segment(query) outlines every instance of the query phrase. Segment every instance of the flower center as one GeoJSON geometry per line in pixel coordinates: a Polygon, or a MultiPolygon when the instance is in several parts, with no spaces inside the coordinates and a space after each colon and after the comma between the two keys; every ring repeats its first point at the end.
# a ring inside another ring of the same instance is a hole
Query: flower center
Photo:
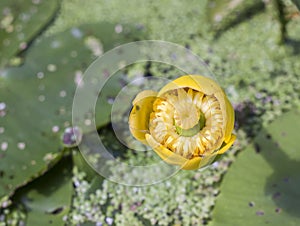
{"type": "Polygon", "coordinates": [[[198,122],[195,126],[191,128],[185,129],[179,126],[174,122],[174,123],[176,130],[177,134],[182,135],[180,136],[190,137],[195,135],[196,134],[204,127],[205,123],[205,118],[203,113],[201,112],[199,121],[198,122]]]}
{"type": "Polygon", "coordinates": [[[170,150],[187,158],[191,158],[195,156],[202,156],[210,151],[217,150],[222,145],[223,131],[222,127],[223,123],[223,116],[218,101],[213,95],[209,96],[189,88],[180,88],[166,93],[155,101],[153,107],[153,112],[151,113],[149,126],[151,135],[160,143],[170,150]]]}
{"type": "Polygon", "coordinates": [[[177,98],[167,97],[175,109],[174,113],[174,117],[175,125],[183,129],[183,130],[187,130],[191,129],[197,125],[199,121],[200,117],[200,110],[193,104],[192,103],[192,98],[186,93],[184,89],[180,89],[178,90],[177,91],[177,98]]]}

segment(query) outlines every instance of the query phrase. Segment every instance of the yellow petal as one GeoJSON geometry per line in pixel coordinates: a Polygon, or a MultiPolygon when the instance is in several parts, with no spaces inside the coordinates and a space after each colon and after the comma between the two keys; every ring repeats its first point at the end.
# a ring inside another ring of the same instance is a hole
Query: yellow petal
{"type": "Polygon", "coordinates": [[[228,143],[231,138],[232,133],[234,126],[234,119],[235,115],[234,114],[234,110],[230,102],[223,91],[222,92],[216,93],[215,96],[219,102],[220,104],[221,111],[223,116],[223,123],[224,135],[224,139],[225,143],[228,143]]]}
{"type": "Polygon", "coordinates": [[[233,144],[236,139],[236,136],[233,134],[232,134],[229,141],[223,146],[218,150],[217,154],[222,154],[228,150],[233,144]]]}
{"type": "Polygon", "coordinates": [[[181,167],[181,169],[188,170],[193,170],[198,169],[205,166],[209,164],[213,161],[216,156],[216,154],[204,157],[204,158],[199,157],[195,157],[191,159],[187,159],[171,151],[156,141],[150,134],[146,134],[146,138],[147,142],[160,157],[166,162],[170,164],[177,165],[181,167]]]}
{"type": "Polygon", "coordinates": [[[180,88],[188,87],[201,92],[207,95],[211,95],[222,91],[221,87],[213,80],[207,77],[199,75],[187,75],[180,77],[169,83],[162,88],[158,94],[158,96],[160,96],[164,93],[168,92],[168,91],[180,88]]]}
{"type": "Polygon", "coordinates": [[[150,131],[149,130],[149,121],[150,115],[153,110],[153,103],[157,97],[157,93],[154,91],[150,90],[147,90],[140,92],[132,102],[133,106],[129,116],[129,128],[131,132],[132,135],[138,140],[145,144],[147,144],[145,138],[145,134],[150,131]]]}

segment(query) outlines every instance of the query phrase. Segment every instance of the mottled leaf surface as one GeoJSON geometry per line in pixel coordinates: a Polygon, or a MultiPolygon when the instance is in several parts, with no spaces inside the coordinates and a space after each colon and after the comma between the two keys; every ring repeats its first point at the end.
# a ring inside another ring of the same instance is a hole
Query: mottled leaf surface
{"type": "Polygon", "coordinates": [[[217,200],[212,219],[211,225],[232,225],[272,225],[277,226],[286,225],[295,226],[300,224],[300,209],[299,205],[300,195],[300,178],[299,174],[300,164],[299,138],[298,133],[300,126],[299,118],[300,112],[289,112],[274,122],[268,127],[259,133],[253,144],[240,154],[227,173],[221,186],[221,193],[217,200]]]}

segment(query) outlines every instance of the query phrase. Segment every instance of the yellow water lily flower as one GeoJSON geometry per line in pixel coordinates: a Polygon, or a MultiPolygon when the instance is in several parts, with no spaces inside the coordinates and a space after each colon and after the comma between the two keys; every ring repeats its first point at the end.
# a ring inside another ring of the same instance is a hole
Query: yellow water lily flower
{"type": "Polygon", "coordinates": [[[149,146],[165,161],[170,164],[179,165],[182,169],[191,170],[203,167],[211,163],[217,155],[221,154],[228,150],[234,142],[236,137],[232,132],[234,125],[234,111],[232,106],[224,92],[214,80],[200,75],[185,75],[167,84],[158,92],[147,90],[143,91],[136,96],[132,103],[133,107],[130,113],[129,120],[129,127],[132,134],[136,139],[149,146]]]}

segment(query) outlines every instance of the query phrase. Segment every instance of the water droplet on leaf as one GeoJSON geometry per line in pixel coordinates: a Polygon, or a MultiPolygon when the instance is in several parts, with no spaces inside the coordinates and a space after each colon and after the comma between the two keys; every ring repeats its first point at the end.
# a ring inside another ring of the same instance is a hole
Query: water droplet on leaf
{"type": "Polygon", "coordinates": [[[64,97],[66,97],[66,91],[65,90],[61,90],[59,96],[63,98],[64,97]]]}
{"type": "Polygon", "coordinates": [[[44,102],[45,100],[45,96],[44,95],[40,95],[38,98],[38,99],[40,102],[44,102]]]}
{"type": "Polygon", "coordinates": [[[42,72],[38,72],[37,74],[37,78],[41,79],[44,78],[44,73],[42,72]]]}
{"type": "Polygon", "coordinates": [[[72,28],[71,30],[71,34],[76,38],[81,38],[83,35],[81,31],[77,28],[72,28]]]}
{"type": "Polygon", "coordinates": [[[6,151],[8,147],[8,143],[6,142],[2,142],[1,145],[1,149],[2,151],[6,151]]]}
{"type": "Polygon", "coordinates": [[[122,25],[119,24],[115,26],[115,31],[116,33],[120,33],[124,30],[123,29],[122,25]]]}
{"type": "Polygon", "coordinates": [[[49,64],[47,67],[47,70],[51,72],[55,72],[57,70],[57,66],[53,64],[49,64]]]}
{"type": "Polygon", "coordinates": [[[27,145],[23,142],[19,142],[17,145],[20,150],[24,150],[26,146],[27,145]]]}
{"type": "Polygon", "coordinates": [[[67,128],[66,128],[62,136],[62,140],[64,145],[67,147],[72,147],[76,146],[81,142],[82,138],[82,134],[81,130],[77,127],[69,127],[67,128]]]}
{"type": "Polygon", "coordinates": [[[55,133],[57,133],[59,130],[59,126],[53,126],[52,128],[52,132],[55,133]]]}

